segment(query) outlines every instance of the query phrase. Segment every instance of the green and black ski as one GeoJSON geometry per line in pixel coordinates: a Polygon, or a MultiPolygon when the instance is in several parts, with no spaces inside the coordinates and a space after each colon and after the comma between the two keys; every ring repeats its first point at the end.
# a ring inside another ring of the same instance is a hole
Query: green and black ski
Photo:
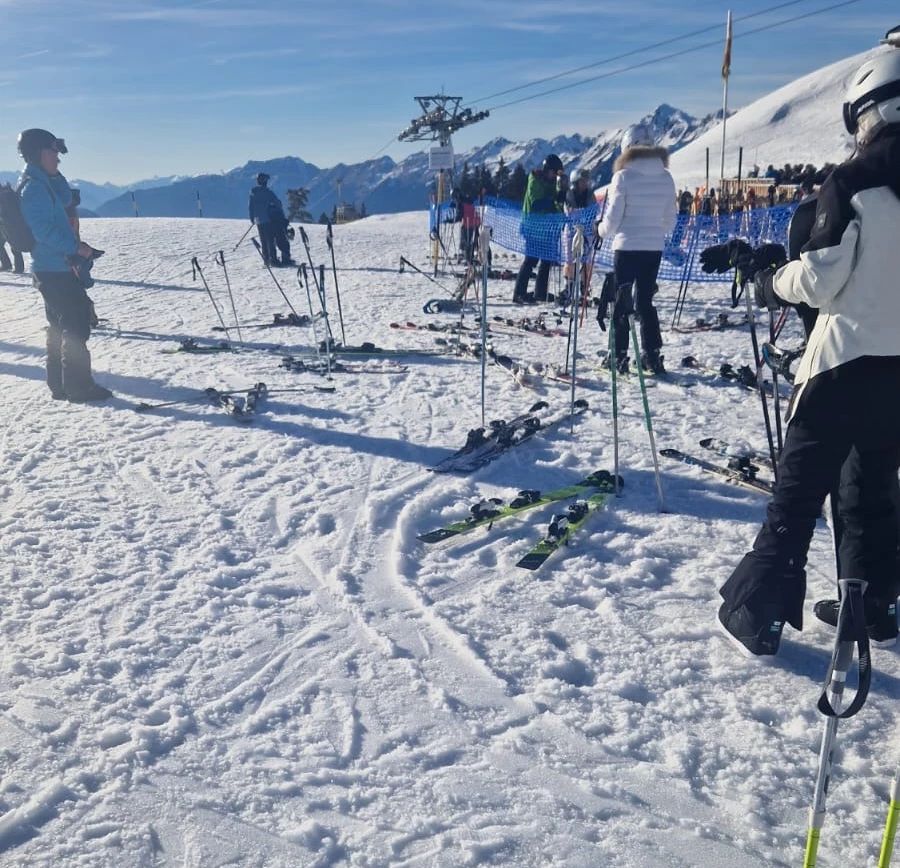
{"type": "Polygon", "coordinates": [[[518,567],[534,571],[541,567],[554,553],[567,544],[571,538],[589,519],[593,514],[602,509],[614,494],[612,476],[610,476],[604,489],[584,499],[577,500],[569,506],[566,512],[552,517],[545,537],[541,540],[516,563],[518,567]]]}
{"type": "Polygon", "coordinates": [[[470,508],[470,516],[464,519],[420,535],[416,538],[428,544],[441,542],[448,539],[465,534],[480,527],[486,526],[490,527],[493,523],[545,505],[599,490],[612,490],[612,475],[607,471],[596,471],[577,483],[544,493],[537,490],[522,490],[506,505],[502,500],[495,498],[477,503],[470,508]]]}

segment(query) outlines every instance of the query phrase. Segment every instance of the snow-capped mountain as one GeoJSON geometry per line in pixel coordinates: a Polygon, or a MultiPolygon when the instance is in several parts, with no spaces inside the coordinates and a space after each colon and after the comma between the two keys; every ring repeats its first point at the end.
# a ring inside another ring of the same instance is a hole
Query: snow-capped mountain
{"type": "MultiPolygon", "coordinates": [[[[868,58],[890,48],[877,48],[832,64],[800,78],[759,99],[730,116],[727,124],[726,177],[737,173],[738,148],[744,146],[743,167],[744,175],[755,163],[764,170],[769,164],[779,167],[787,163],[811,163],[817,166],[841,162],[853,152],[854,144],[843,125],[841,109],[849,76],[868,58]]],[[[679,185],[692,187],[704,184],[706,151],[709,147],[712,177],[718,177],[721,154],[722,127],[718,122],[672,157],[671,167],[679,185]]]]}
{"type": "MultiPolygon", "coordinates": [[[[295,157],[250,162],[227,173],[177,179],[172,182],[129,187],[96,209],[101,216],[132,216],[135,211],[130,192],[140,191],[136,198],[141,216],[197,216],[197,196],[199,192],[204,215],[211,217],[240,217],[246,213],[248,192],[258,172],[265,171],[271,176],[270,187],[283,198],[287,189],[303,186],[310,190],[308,209],[315,219],[322,212],[329,213],[338,200],[338,181],[341,185],[341,200],[365,204],[369,213],[393,213],[426,207],[433,174],[428,170],[428,152],[420,150],[398,163],[388,157],[351,165],[340,164],[325,170],[295,157]]],[[[465,162],[472,167],[486,165],[493,171],[501,160],[511,168],[521,163],[527,170],[537,165],[550,153],[558,153],[567,169],[587,167],[597,184],[608,181],[624,128],[589,136],[581,134],[559,136],[548,140],[540,137],[520,143],[497,137],[481,146],[456,154],[456,164],[460,170],[465,162]]],[[[715,122],[715,116],[698,119],[668,105],[662,105],[639,121],[652,129],[657,140],[674,151],[685,145],[715,122]]]]}

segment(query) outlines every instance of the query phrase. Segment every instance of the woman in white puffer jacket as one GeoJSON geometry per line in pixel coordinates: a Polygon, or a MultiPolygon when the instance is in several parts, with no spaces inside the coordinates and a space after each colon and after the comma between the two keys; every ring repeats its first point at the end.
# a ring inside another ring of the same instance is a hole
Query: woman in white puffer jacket
{"type": "Polygon", "coordinates": [[[665,238],[673,229],[677,218],[676,185],[668,169],[668,153],[665,148],[654,146],[651,134],[644,126],[639,125],[628,130],[622,140],[622,152],[615,164],[615,171],[608,189],[604,215],[597,225],[597,234],[601,239],[612,238],[616,285],[619,291],[614,316],[616,335],[616,367],[623,372],[628,372],[628,315],[633,307],[640,322],[643,352],[641,362],[645,369],[658,373],[664,373],[661,351],[662,343],[658,317],[653,301],[665,238]],[[633,295],[623,293],[623,288],[633,284],[633,295]]]}

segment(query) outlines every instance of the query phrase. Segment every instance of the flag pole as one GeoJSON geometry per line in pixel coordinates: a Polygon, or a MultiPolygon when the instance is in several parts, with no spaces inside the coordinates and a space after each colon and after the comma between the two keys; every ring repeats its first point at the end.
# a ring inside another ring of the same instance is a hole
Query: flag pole
{"type": "Polygon", "coordinates": [[[728,88],[730,72],[733,31],[732,26],[732,14],[729,9],[727,16],[725,49],[722,68],[722,76],[724,81],[723,90],[723,107],[722,140],[719,187],[721,187],[725,174],[726,130],[727,120],[728,88]]]}

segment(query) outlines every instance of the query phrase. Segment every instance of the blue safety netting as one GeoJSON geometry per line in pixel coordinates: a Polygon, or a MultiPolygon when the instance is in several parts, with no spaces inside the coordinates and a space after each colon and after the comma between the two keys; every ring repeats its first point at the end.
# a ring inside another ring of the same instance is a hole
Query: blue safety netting
{"type": "Polygon", "coordinates": [[[437,231],[440,224],[453,223],[459,220],[456,202],[451,200],[438,204],[431,203],[429,214],[429,231],[432,235],[437,231]]]}
{"type": "MultiPolygon", "coordinates": [[[[707,274],[700,269],[699,253],[705,248],[735,238],[744,239],[754,247],[764,243],[780,243],[787,247],[788,226],[796,204],[750,210],[723,216],[680,215],[674,230],[666,240],[659,276],[661,280],[689,280],[693,282],[730,282],[733,275],[707,274]]],[[[485,205],[484,224],[491,228],[493,242],[509,250],[546,261],[564,263],[572,261],[571,246],[576,226],[583,226],[588,249],[599,210],[597,204],[567,214],[522,214],[519,203],[497,198],[488,198],[485,205]]],[[[610,241],[606,241],[594,257],[596,268],[613,270],[613,254],[610,241]]]]}

